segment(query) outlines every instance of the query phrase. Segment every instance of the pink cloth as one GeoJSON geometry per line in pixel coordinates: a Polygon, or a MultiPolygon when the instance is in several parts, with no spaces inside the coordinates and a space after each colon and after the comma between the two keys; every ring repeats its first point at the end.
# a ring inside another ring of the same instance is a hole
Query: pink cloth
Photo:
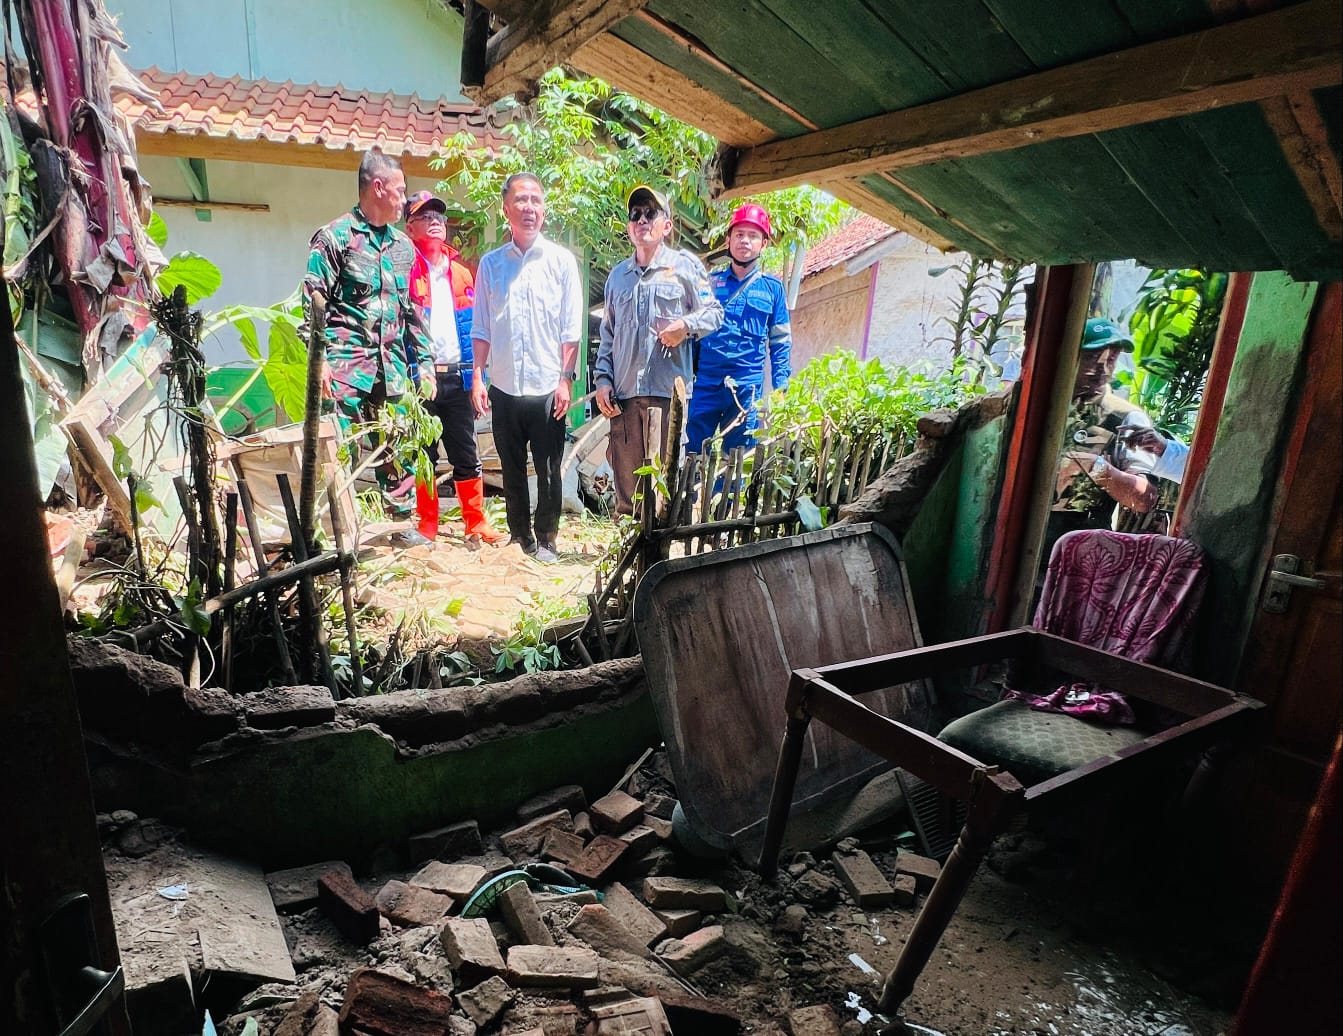
{"type": "MultiPolygon", "coordinates": [[[[1064,534],[1054,546],[1033,627],[1131,659],[1164,667],[1175,665],[1202,600],[1207,581],[1203,551],[1190,541],[1160,535],[1115,533],[1107,530],[1082,530],[1064,534]]],[[[1042,696],[1011,690],[1004,696],[1028,703],[1034,709],[1067,713],[1111,723],[1134,724],[1133,709],[1120,693],[1092,684],[1073,682],[1042,696]]]]}

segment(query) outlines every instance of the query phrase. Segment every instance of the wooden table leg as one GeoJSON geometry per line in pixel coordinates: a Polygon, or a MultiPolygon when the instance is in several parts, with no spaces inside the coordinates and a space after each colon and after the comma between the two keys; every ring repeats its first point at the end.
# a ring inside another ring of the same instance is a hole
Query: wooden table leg
{"type": "Polygon", "coordinates": [[[885,982],[878,1009],[885,1014],[896,1014],[908,997],[941,938],[993,840],[1004,828],[1020,802],[1023,789],[1010,775],[989,775],[971,803],[967,820],[955,845],[915,922],[914,926],[898,960],[885,982]]]}
{"type": "Polygon", "coordinates": [[[772,880],[777,870],[778,858],[790,810],[805,738],[810,722],[810,717],[802,706],[803,692],[807,679],[798,671],[791,677],[786,705],[788,718],[779,754],[763,839],[763,845],[757,869],[766,880],[772,880]]]}

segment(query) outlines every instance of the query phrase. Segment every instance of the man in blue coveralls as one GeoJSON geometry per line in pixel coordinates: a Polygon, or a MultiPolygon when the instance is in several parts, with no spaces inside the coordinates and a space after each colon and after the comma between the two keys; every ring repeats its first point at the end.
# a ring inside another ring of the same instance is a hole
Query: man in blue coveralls
{"type": "Polygon", "coordinates": [[[733,213],[729,223],[728,238],[729,266],[710,275],[710,282],[726,314],[720,328],[702,340],[687,422],[687,452],[703,453],[707,441],[719,431],[723,433],[722,452],[754,444],[754,434],[759,424],[758,401],[763,394],[766,355],[769,359],[772,388],[785,389],[790,375],[791,332],[784,285],[779,279],[760,270],[760,256],[772,232],[768,213],[756,204],[744,204],[733,213]]]}

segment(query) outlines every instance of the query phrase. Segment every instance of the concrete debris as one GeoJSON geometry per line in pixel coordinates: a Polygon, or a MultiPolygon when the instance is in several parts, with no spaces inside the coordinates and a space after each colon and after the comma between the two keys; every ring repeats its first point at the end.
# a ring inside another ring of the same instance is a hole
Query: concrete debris
{"type": "Polygon", "coordinates": [[[336,1011],[321,1002],[317,990],[308,990],[303,993],[288,1010],[274,1031],[274,1036],[339,1036],[339,1017],[336,1011]]]}
{"type": "Polygon", "coordinates": [[[573,819],[574,827],[574,833],[586,840],[591,838],[595,833],[590,815],[586,810],[575,814],[573,819]]]}
{"type": "Polygon", "coordinates": [[[789,1016],[789,1030],[793,1036],[840,1036],[840,1024],[834,1009],[827,1005],[816,1005],[793,1010],[789,1016]]]}
{"type": "Polygon", "coordinates": [[[794,939],[801,939],[804,933],[805,925],[808,915],[807,909],[799,904],[789,904],[779,915],[775,925],[775,930],[794,939]]]}
{"type": "Polygon", "coordinates": [[[499,976],[494,976],[469,990],[459,992],[457,1000],[470,1019],[477,1027],[487,1027],[516,1000],[517,993],[499,976]]]}
{"type": "Polygon", "coordinates": [[[481,918],[467,919],[450,917],[444,924],[440,936],[442,947],[458,977],[460,983],[473,983],[505,971],[505,966],[497,942],[488,922],[481,918]]]}
{"type": "Polygon", "coordinates": [[[654,817],[663,820],[670,821],[676,805],[676,798],[657,792],[651,792],[644,797],[645,818],[654,817]]]}
{"type": "Polygon", "coordinates": [[[793,890],[796,897],[807,903],[818,906],[827,906],[836,902],[841,894],[840,886],[831,878],[819,870],[809,870],[795,883],[793,890]]]}

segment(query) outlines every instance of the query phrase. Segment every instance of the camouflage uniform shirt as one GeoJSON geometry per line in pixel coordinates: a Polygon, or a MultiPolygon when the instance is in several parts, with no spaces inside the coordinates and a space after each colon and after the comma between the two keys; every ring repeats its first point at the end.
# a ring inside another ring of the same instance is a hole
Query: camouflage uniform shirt
{"type": "Polygon", "coordinates": [[[315,232],[303,284],[306,303],[318,291],[326,298],[325,346],[337,397],[370,394],[379,380],[384,378],[387,397],[404,395],[420,377],[432,378],[432,347],[422,319],[409,298],[408,283],[415,252],[407,235],[391,226],[373,227],[356,204],[353,210],[315,232]]]}

